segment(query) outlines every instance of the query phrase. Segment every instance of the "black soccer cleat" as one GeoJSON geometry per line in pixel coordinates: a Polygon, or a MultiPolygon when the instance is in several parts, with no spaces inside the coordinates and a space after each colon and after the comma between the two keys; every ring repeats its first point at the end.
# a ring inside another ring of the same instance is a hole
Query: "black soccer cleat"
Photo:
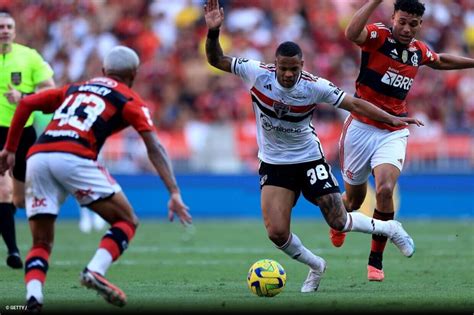
{"type": "Polygon", "coordinates": [[[13,269],[19,269],[23,268],[23,263],[19,254],[17,253],[12,253],[14,254],[9,254],[6,260],[6,264],[13,269]]]}
{"type": "Polygon", "coordinates": [[[30,313],[38,314],[41,312],[43,304],[39,303],[35,297],[33,296],[32,296],[27,300],[26,305],[26,307],[25,312],[30,313]]]}

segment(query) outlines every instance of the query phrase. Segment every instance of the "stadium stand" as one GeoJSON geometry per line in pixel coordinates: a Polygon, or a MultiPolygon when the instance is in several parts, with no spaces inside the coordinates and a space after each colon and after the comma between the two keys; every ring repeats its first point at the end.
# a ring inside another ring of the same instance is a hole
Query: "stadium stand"
{"type": "MultiPolygon", "coordinates": [[[[217,139],[234,148],[226,150],[227,154],[236,154],[241,166],[223,167],[224,171],[254,171],[256,167],[256,147],[250,98],[238,79],[223,76],[208,66],[203,53],[203,46],[206,30],[202,15],[202,1],[175,0],[171,1],[113,0],[92,1],[84,0],[14,1],[0,0],[0,9],[10,11],[17,19],[18,41],[40,51],[54,68],[56,81],[59,85],[100,74],[100,60],[106,51],[119,42],[138,50],[143,63],[136,84],[137,90],[148,102],[160,136],[178,165],[177,171],[206,171],[207,161],[196,162],[196,154],[206,149],[207,139],[217,139]],[[224,123],[231,130],[228,139],[218,135],[224,123]]],[[[226,1],[222,3],[227,16],[222,38],[224,49],[231,55],[273,61],[276,44],[284,40],[295,40],[303,47],[306,70],[329,79],[349,93],[353,93],[360,58],[357,47],[344,38],[343,30],[350,16],[364,2],[360,0],[239,0],[226,1]]],[[[474,70],[439,72],[423,68],[416,79],[408,100],[411,114],[417,113],[428,125],[412,131],[408,149],[407,168],[414,171],[427,169],[474,171],[474,70]]],[[[428,2],[420,37],[436,51],[454,53],[473,57],[474,53],[474,2],[469,0],[433,0],[428,2]]],[[[104,149],[103,158],[113,172],[146,172],[151,169],[143,157],[144,151],[136,145],[134,136],[128,134],[111,138],[104,149]]],[[[337,163],[337,142],[344,113],[322,105],[314,118],[315,129],[322,140],[327,157],[333,163],[337,163]]],[[[392,9],[392,1],[385,1],[373,20],[389,22],[392,9]]],[[[235,157],[221,156],[223,165],[235,157]]]]}

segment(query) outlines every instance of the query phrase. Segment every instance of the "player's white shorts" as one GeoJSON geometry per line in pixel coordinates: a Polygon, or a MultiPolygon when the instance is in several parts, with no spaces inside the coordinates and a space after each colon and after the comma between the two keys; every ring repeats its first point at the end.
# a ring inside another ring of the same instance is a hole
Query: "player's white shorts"
{"type": "Polygon", "coordinates": [[[46,152],[32,155],[27,161],[27,167],[25,185],[26,216],[29,218],[37,214],[49,214],[58,215],[61,206],[69,194],[73,195],[82,207],[97,200],[107,198],[120,191],[121,188],[110,175],[107,170],[95,161],[67,153],[53,152],[46,152]]]}
{"type": "Polygon", "coordinates": [[[352,185],[359,185],[365,183],[368,179],[373,169],[377,166],[383,164],[391,164],[397,167],[401,172],[405,159],[406,149],[409,132],[407,128],[395,131],[384,130],[358,121],[349,116],[345,122],[339,143],[341,170],[344,181],[352,185]]]}

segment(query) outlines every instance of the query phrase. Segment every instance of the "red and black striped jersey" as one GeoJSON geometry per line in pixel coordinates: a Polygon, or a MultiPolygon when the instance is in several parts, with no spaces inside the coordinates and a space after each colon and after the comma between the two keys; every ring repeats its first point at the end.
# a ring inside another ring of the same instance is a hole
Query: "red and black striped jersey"
{"type": "MultiPolygon", "coordinates": [[[[424,43],[415,39],[407,46],[399,43],[393,38],[391,29],[381,23],[376,23],[365,26],[368,32],[366,41],[360,45],[362,51],[360,72],[356,82],[356,96],[368,101],[382,109],[396,116],[407,116],[406,97],[413,83],[415,77],[420,66],[438,61],[438,55],[434,52],[424,43]]],[[[353,112],[350,114],[358,120],[382,129],[395,130],[406,127],[394,127],[384,123],[376,121],[353,112]]]]}
{"type": "Polygon", "coordinates": [[[28,117],[32,111],[40,110],[46,113],[54,113],[53,117],[43,133],[29,150],[28,157],[39,152],[68,152],[86,158],[95,160],[107,137],[131,125],[139,132],[146,131],[153,131],[154,127],[148,109],[141,97],[126,85],[107,77],[97,77],[85,82],[71,84],[61,88],[48,90],[28,97],[21,101],[12,124],[13,129],[8,136],[6,149],[14,153],[18,145],[18,140],[21,133],[22,120],[28,117]]]}

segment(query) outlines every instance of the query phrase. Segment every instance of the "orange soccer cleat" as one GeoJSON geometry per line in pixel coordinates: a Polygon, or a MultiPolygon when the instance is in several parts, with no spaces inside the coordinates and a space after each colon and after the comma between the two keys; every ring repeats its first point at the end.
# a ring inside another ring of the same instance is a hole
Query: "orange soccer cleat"
{"type": "Polygon", "coordinates": [[[100,295],[109,303],[116,306],[123,307],[126,303],[126,296],[124,292],[119,288],[111,283],[107,280],[101,275],[95,272],[88,270],[86,267],[82,273],[81,271],[80,280],[82,285],[88,288],[96,291],[100,295]]]}
{"type": "Polygon", "coordinates": [[[344,232],[340,232],[334,229],[330,228],[329,234],[332,244],[336,247],[340,247],[344,244],[345,236],[346,238],[346,233],[344,232]]]}
{"type": "Polygon", "coordinates": [[[384,280],[384,271],[380,269],[378,269],[370,265],[367,266],[368,274],[368,280],[371,281],[376,281],[380,282],[384,280]]]}

